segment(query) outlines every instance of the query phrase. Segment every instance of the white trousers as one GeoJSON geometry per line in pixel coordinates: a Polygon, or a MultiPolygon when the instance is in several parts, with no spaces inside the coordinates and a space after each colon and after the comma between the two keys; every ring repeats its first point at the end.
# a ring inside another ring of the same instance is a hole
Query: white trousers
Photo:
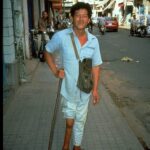
{"type": "Polygon", "coordinates": [[[69,101],[63,97],[62,98],[62,111],[64,114],[64,118],[67,118],[74,119],[73,134],[74,145],[76,146],[80,146],[82,141],[84,129],[85,124],[87,116],[89,100],[90,98],[87,99],[87,96],[86,99],[84,97],[80,97],[80,99],[73,101],[74,102],[69,101]]]}
{"type": "MultiPolygon", "coordinates": [[[[37,51],[39,52],[41,45],[42,35],[40,34],[38,34],[36,43],[37,47],[37,51]]],[[[44,37],[47,42],[49,40],[49,36],[46,34],[45,33],[44,37]]]]}

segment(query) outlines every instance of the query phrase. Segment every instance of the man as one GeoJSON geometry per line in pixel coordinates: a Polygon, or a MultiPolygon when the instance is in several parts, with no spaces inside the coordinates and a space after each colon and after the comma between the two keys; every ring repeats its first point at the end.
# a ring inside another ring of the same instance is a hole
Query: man
{"type": "Polygon", "coordinates": [[[135,35],[135,32],[137,28],[138,20],[136,19],[136,15],[134,14],[132,19],[131,20],[131,21],[130,34],[132,31],[135,35]]]}
{"type": "Polygon", "coordinates": [[[90,5],[88,3],[78,2],[71,7],[71,13],[73,24],[72,28],[65,29],[54,34],[53,38],[46,44],[45,58],[51,70],[56,77],[63,79],[61,88],[62,102],[62,110],[64,114],[66,121],[66,128],[62,150],[69,150],[71,135],[73,129],[73,133],[74,145],[73,150],[81,150],[81,144],[83,135],[84,127],[86,120],[88,109],[88,104],[90,99],[91,93],[94,106],[99,102],[100,98],[98,91],[98,86],[100,75],[100,65],[102,62],[98,41],[96,37],[90,33],[85,29],[90,21],[92,13],[90,5]],[[76,57],[70,35],[73,34],[73,35],[78,52],[81,60],[85,58],[92,58],[92,67],[93,87],[92,92],[88,93],[88,94],[83,92],[77,87],[77,83],[79,72],[79,63],[76,57]],[[57,68],[54,62],[52,54],[54,51],[59,49],[62,57],[62,63],[63,69],[57,68]]]}
{"type": "Polygon", "coordinates": [[[102,27],[100,26],[105,26],[105,18],[103,14],[100,18],[99,16],[99,20],[98,25],[100,29],[102,27]]]}
{"type": "Polygon", "coordinates": [[[131,27],[137,26],[138,21],[135,14],[134,14],[132,19],[131,20],[131,27]]]}
{"type": "Polygon", "coordinates": [[[103,14],[100,18],[99,16],[98,23],[99,30],[103,35],[105,31],[105,20],[106,22],[104,15],[103,14]]]}
{"type": "Polygon", "coordinates": [[[42,32],[46,31],[48,26],[49,26],[51,22],[50,21],[48,14],[46,11],[42,11],[42,16],[39,20],[38,23],[38,27],[39,33],[41,31],[42,32]]]}
{"type": "Polygon", "coordinates": [[[48,41],[49,40],[49,36],[48,33],[46,34],[42,34],[45,32],[47,32],[47,31],[48,25],[50,29],[51,22],[49,18],[48,13],[46,11],[42,11],[42,16],[38,21],[38,31],[39,35],[38,33],[37,50],[38,50],[37,54],[40,50],[41,44],[41,40],[45,40],[48,41]]]}

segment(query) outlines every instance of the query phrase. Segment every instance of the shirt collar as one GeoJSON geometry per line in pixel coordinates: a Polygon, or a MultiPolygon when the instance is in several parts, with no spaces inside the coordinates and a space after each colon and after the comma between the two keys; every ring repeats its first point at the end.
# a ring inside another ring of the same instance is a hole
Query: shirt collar
{"type": "MultiPolygon", "coordinates": [[[[85,29],[86,32],[88,37],[88,41],[90,41],[96,38],[95,37],[95,36],[90,33],[89,33],[88,29],[85,29]]],[[[74,35],[75,36],[76,36],[73,30],[73,28],[69,28],[68,33],[69,34],[73,33],[74,35]]]]}

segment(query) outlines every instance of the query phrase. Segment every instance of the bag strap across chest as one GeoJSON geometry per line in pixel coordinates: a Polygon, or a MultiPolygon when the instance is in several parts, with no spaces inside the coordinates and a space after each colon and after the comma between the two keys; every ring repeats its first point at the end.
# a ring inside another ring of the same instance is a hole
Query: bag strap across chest
{"type": "Polygon", "coordinates": [[[70,34],[73,46],[75,54],[77,59],[80,60],[80,59],[77,49],[75,42],[73,33],[70,34]]]}

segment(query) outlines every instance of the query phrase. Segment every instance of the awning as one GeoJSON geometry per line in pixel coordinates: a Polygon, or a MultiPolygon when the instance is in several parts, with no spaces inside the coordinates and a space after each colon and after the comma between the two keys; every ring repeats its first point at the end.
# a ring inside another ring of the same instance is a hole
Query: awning
{"type": "Polygon", "coordinates": [[[124,3],[124,0],[117,0],[118,3],[124,3]]]}
{"type": "Polygon", "coordinates": [[[61,2],[63,0],[50,0],[48,1],[55,2],[61,2]]]}
{"type": "Polygon", "coordinates": [[[119,2],[118,7],[123,8],[124,6],[124,2],[121,3],[120,4],[119,2]]]}
{"type": "Polygon", "coordinates": [[[51,0],[52,2],[52,8],[54,9],[58,9],[58,10],[62,9],[62,0],[51,0]]]}
{"type": "Polygon", "coordinates": [[[62,9],[62,3],[52,3],[52,8],[55,9],[62,9]]]}
{"type": "Polygon", "coordinates": [[[105,5],[109,0],[104,0],[100,2],[99,2],[97,6],[95,7],[100,7],[105,5]]]}
{"type": "Polygon", "coordinates": [[[134,5],[133,2],[128,2],[127,1],[126,6],[133,6],[134,5]]]}
{"type": "Polygon", "coordinates": [[[114,6],[112,5],[117,1],[113,0],[104,8],[104,12],[106,9],[110,9],[114,6]]]}
{"type": "Polygon", "coordinates": [[[134,1],[135,0],[127,0],[126,5],[129,6],[133,6],[134,4],[133,5],[134,1]]]}

